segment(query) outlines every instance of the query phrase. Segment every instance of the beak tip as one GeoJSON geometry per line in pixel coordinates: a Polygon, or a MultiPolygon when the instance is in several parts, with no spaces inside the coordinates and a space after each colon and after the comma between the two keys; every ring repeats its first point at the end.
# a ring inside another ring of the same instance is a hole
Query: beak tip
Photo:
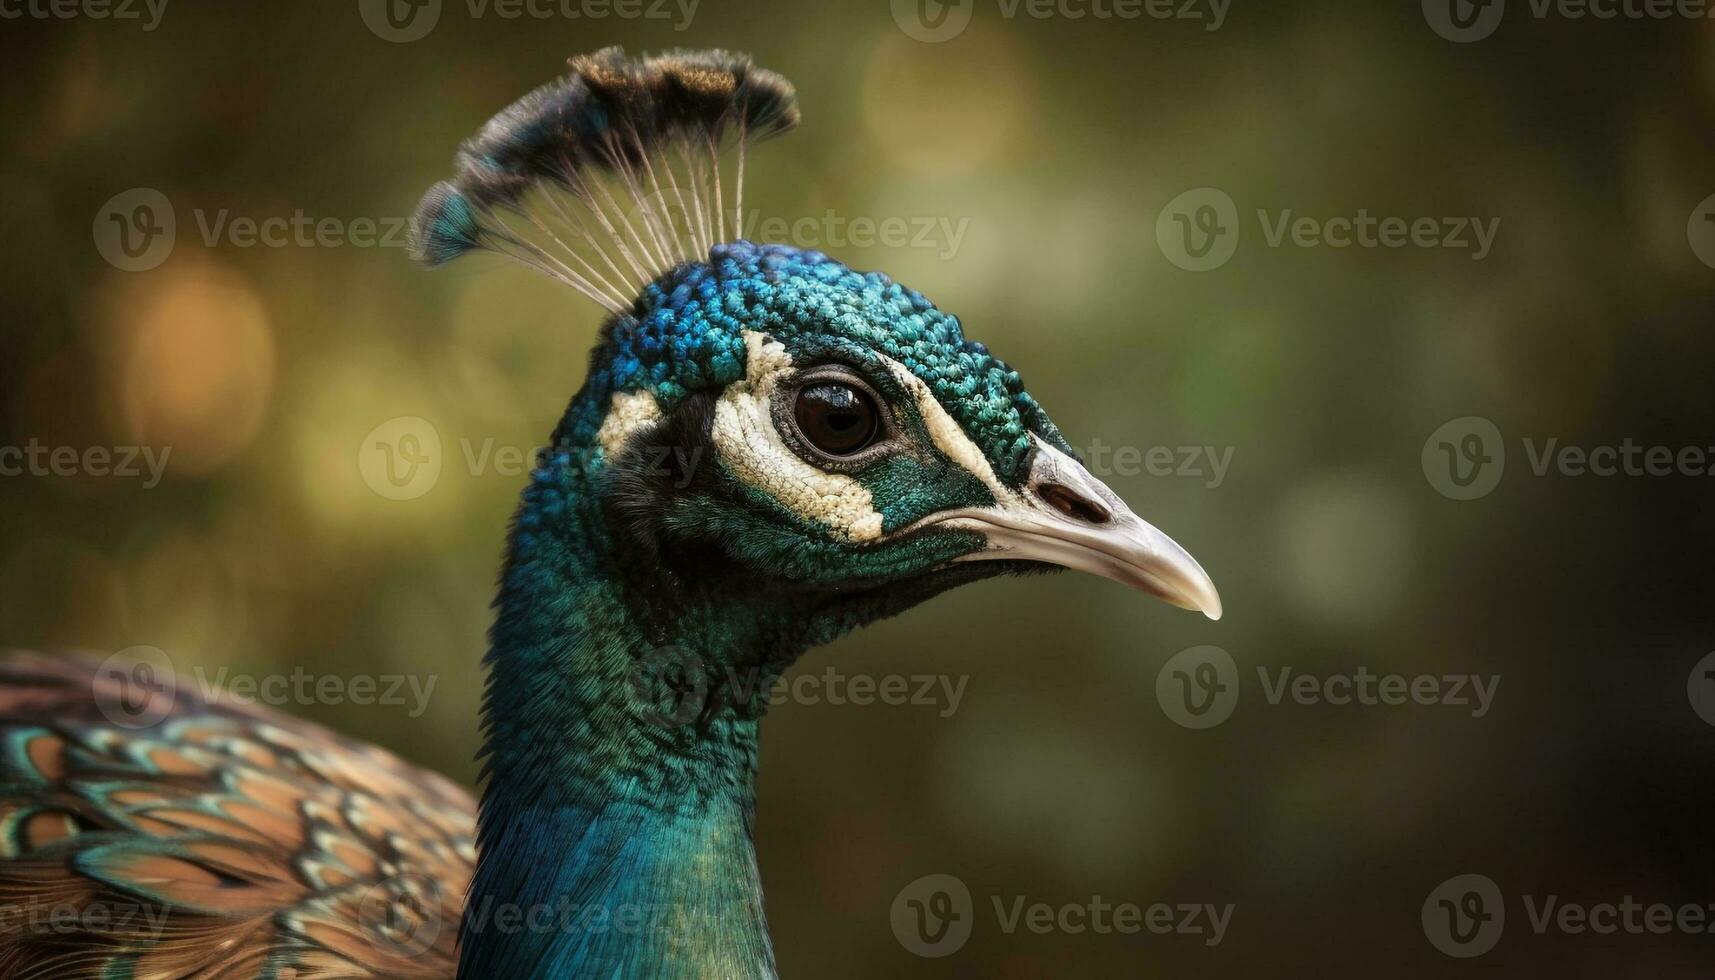
{"type": "Polygon", "coordinates": [[[1194,600],[1195,604],[1192,608],[1202,612],[1210,621],[1219,621],[1224,613],[1223,604],[1218,594],[1211,587],[1194,600]]]}
{"type": "Polygon", "coordinates": [[[1219,621],[1224,613],[1223,602],[1213,580],[1195,559],[1181,547],[1173,545],[1179,573],[1176,577],[1177,581],[1169,579],[1172,584],[1171,601],[1187,609],[1200,611],[1211,621],[1219,621]]]}

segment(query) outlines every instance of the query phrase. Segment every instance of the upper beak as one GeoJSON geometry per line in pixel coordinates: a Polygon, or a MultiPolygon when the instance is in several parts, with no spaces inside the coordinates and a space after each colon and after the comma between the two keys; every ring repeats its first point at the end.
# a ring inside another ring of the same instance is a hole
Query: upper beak
{"type": "Polygon", "coordinates": [[[1198,610],[1214,621],[1222,617],[1222,602],[1210,577],[1188,552],[1160,531],[1134,514],[1116,495],[1075,460],[1032,434],[1034,450],[1024,492],[991,507],[967,508],[936,515],[926,522],[975,530],[987,537],[989,547],[958,559],[964,561],[1018,559],[1039,561],[1097,574],[1155,596],[1182,608],[1198,610]]]}

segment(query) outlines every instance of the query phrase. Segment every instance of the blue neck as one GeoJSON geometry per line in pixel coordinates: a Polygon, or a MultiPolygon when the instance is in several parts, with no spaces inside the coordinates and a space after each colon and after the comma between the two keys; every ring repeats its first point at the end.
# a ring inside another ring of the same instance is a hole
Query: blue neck
{"type": "Polygon", "coordinates": [[[693,815],[677,815],[634,804],[608,804],[595,809],[579,806],[508,807],[497,829],[492,805],[484,810],[488,838],[482,868],[465,913],[460,978],[661,978],[671,980],[716,977],[744,980],[775,976],[751,837],[751,814],[737,807],[723,804],[693,815]]]}
{"type": "Polygon", "coordinates": [[[740,711],[698,711],[688,724],[635,692],[639,665],[668,645],[681,656],[727,660],[751,640],[744,630],[682,613],[671,632],[630,600],[636,587],[624,584],[596,509],[578,475],[550,474],[544,467],[527,492],[514,529],[493,632],[485,707],[485,785],[479,820],[479,861],[461,932],[460,980],[585,978],[766,978],[775,976],[752,840],[758,719],[740,711]]]}

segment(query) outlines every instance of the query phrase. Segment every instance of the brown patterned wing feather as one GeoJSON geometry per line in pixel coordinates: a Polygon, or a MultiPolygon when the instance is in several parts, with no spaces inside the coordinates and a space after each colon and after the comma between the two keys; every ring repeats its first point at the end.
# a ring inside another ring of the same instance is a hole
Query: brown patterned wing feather
{"type": "Polygon", "coordinates": [[[439,775],[410,766],[389,753],[265,709],[208,703],[189,690],[179,690],[165,665],[0,653],[0,976],[17,980],[343,980],[347,978],[452,978],[457,928],[474,862],[474,803],[467,792],[439,775]]]}

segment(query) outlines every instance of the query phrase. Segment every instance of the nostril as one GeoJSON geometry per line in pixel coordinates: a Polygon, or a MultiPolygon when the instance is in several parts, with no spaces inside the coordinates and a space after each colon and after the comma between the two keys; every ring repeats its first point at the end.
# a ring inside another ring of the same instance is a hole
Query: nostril
{"type": "Polygon", "coordinates": [[[1066,486],[1055,483],[1045,483],[1037,486],[1034,491],[1048,505],[1065,516],[1081,522],[1097,525],[1105,524],[1112,520],[1112,512],[1104,503],[1090,498],[1066,486]]]}

